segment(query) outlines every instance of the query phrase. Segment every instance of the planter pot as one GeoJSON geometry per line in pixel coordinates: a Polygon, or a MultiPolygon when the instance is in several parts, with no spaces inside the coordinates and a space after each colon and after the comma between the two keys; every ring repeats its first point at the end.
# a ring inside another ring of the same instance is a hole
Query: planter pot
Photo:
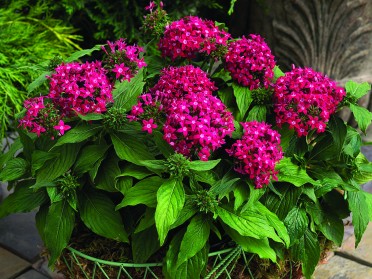
{"type": "MultiPolygon", "coordinates": [[[[71,276],[76,276],[73,278],[84,278],[88,279],[103,278],[107,279],[118,278],[129,278],[133,279],[142,278],[154,278],[159,279],[164,277],[161,275],[162,263],[146,263],[142,264],[118,262],[103,260],[90,256],[75,249],[68,247],[62,258],[62,263],[60,263],[59,267],[64,266],[68,269],[67,279],[71,276]]],[[[248,260],[245,254],[240,247],[235,247],[209,253],[208,258],[209,265],[207,274],[202,278],[231,278],[231,274],[238,263],[238,259],[242,259],[248,266],[248,260]]]]}

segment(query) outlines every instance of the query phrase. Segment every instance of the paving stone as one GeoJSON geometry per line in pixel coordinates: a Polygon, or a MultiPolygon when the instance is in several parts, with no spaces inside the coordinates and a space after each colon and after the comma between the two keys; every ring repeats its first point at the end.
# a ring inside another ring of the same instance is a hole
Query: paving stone
{"type": "Polygon", "coordinates": [[[30,270],[17,277],[14,279],[47,279],[50,277],[47,277],[40,273],[34,270],[30,270]]]}
{"type": "Polygon", "coordinates": [[[372,268],[369,267],[339,256],[334,256],[325,264],[320,265],[317,267],[313,277],[313,279],[363,279],[372,278],[372,268]]]}
{"type": "Polygon", "coordinates": [[[0,244],[4,247],[16,252],[21,256],[27,260],[32,263],[37,260],[43,245],[42,241],[40,237],[36,228],[35,221],[35,212],[28,213],[13,214],[1,219],[0,220],[0,244]]]}
{"type": "Polygon", "coordinates": [[[3,279],[8,279],[18,275],[31,266],[30,263],[21,258],[17,256],[5,249],[1,247],[0,248],[0,278],[3,279]]]}

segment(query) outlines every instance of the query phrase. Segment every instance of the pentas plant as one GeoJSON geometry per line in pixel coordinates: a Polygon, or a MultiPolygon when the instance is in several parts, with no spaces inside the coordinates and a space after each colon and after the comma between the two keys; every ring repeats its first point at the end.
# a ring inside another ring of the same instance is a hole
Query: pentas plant
{"type": "MultiPolygon", "coordinates": [[[[26,100],[24,113],[19,116],[19,136],[7,153],[0,155],[0,180],[7,181],[14,192],[0,204],[0,216],[37,209],[36,224],[50,256],[49,263],[53,266],[68,246],[76,247],[87,232],[122,244],[130,262],[143,263],[163,260],[162,276],[166,278],[209,278],[218,272],[210,267],[207,253],[230,248],[244,259],[252,258],[251,264],[240,262],[242,276],[263,274],[257,268],[262,262],[282,265],[286,273],[293,266],[302,265],[301,274],[310,279],[326,242],[341,245],[343,237],[343,219],[352,213],[356,243],[360,242],[372,212],[372,196],[359,186],[372,179],[372,165],[360,151],[362,143],[360,132],[365,132],[372,119],[372,114],[356,102],[371,89],[367,83],[348,82],[343,89],[328,77],[309,68],[296,67],[284,74],[275,63],[275,58],[263,38],[255,34],[235,39],[219,24],[192,15],[171,22],[161,4],[151,3],[148,8],[149,13],[144,20],[144,31],[154,36],[145,47],[129,45],[122,39],[73,54],[31,85],[35,89],[44,82],[49,84],[49,92],[40,92],[40,97],[26,100]],[[344,107],[350,107],[359,126],[358,131],[339,118],[337,112],[344,107]],[[95,51],[100,51],[101,61],[86,57],[95,51]],[[144,50],[159,49],[149,53],[144,50]]],[[[233,258],[226,258],[218,266],[226,268],[233,258]]]]}

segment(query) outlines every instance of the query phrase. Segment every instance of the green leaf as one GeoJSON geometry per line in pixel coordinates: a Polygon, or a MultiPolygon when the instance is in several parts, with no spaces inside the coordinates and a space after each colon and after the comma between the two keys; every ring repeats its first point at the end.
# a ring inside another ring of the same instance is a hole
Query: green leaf
{"type": "Polygon", "coordinates": [[[144,178],[153,174],[154,173],[150,171],[144,167],[135,165],[133,164],[129,164],[125,166],[123,171],[119,176],[119,177],[123,177],[128,176],[133,177],[140,180],[144,178]]]}
{"type": "Polygon", "coordinates": [[[60,146],[69,143],[78,143],[83,141],[89,138],[97,133],[102,130],[102,125],[84,123],[84,124],[79,125],[68,131],[62,136],[58,139],[57,143],[53,146],[53,149],[58,146],[60,146]]]}
{"type": "Polygon", "coordinates": [[[275,129],[280,135],[280,146],[281,146],[284,153],[285,153],[288,148],[290,144],[290,141],[294,134],[294,129],[289,129],[289,128],[288,124],[284,124],[279,130],[279,128],[275,129]]]}
{"type": "Polygon", "coordinates": [[[164,182],[164,180],[156,175],[151,177],[147,178],[140,181],[132,187],[128,189],[124,197],[124,198],[120,204],[116,206],[116,210],[126,206],[134,206],[139,204],[143,204],[149,207],[156,207],[157,203],[157,193],[160,187],[164,182]]]}
{"type": "Polygon", "coordinates": [[[308,229],[307,229],[303,237],[303,244],[302,265],[302,269],[303,273],[307,279],[310,279],[315,270],[315,268],[318,264],[320,257],[320,248],[317,235],[316,233],[312,232],[308,229]]]}
{"type": "Polygon", "coordinates": [[[354,158],[360,153],[360,150],[362,142],[361,136],[359,132],[352,127],[348,126],[347,127],[347,133],[344,144],[343,151],[345,154],[350,156],[354,158]]]}
{"type": "Polygon", "coordinates": [[[25,174],[27,173],[29,166],[28,162],[25,160],[21,158],[15,158],[9,161],[8,161],[5,167],[0,173],[0,181],[12,181],[17,179],[21,177],[25,174]]]}
{"type": "Polygon", "coordinates": [[[303,208],[294,207],[288,214],[284,220],[284,223],[287,228],[288,233],[290,238],[291,245],[292,245],[301,239],[301,238],[304,234],[309,222],[307,217],[306,212],[303,208]]]}
{"type": "Polygon", "coordinates": [[[150,257],[153,254],[158,250],[159,250],[160,246],[157,234],[156,228],[155,226],[151,226],[151,227],[140,232],[132,235],[132,251],[133,259],[135,263],[145,263],[150,257]]]}
{"type": "Polygon", "coordinates": [[[27,161],[31,161],[31,156],[35,148],[34,140],[36,136],[35,134],[26,134],[23,130],[19,130],[21,131],[18,131],[19,137],[21,140],[21,141],[23,148],[23,154],[24,156],[27,161]]]}
{"type": "Polygon", "coordinates": [[[148,73],[147,78],[153,77],[154,76],[160,74],[161,70],[166,67],[165,60],[158,56],[150,55],[146,55],[145,54],[144,59],[147,65],[146,69],[148,73]]]}
{"type": "Polygon", "coordinates": [[[202,161],[198,160],[192,161],[189,163],[189,167],[191,170],[200,171],[207,171],[212,169],[222,160],[220,159],[216,160],[202,161]]]}
{"type": "Polygon", "coordinates": [[[160,187],[157,193],[157,205],[155,215],[155,221],[159,236],[160,241],[160,245],[163,245],[166,237],[171,226],[178,218],[179,214],[183,207],[185,202],[185,194],[183,185],[181,180],[172,178],[165,181],[160,187]]]}
{"type": "Polygon", "coordinates": [[[11,194],[0,203],[0,218],[2,218],[13,213],[24,212],[29,212],[42,204],[48,200],[48,196],[44,190],[35,191],[27,185],[19,185],[12,194],[11,194]]]}
{"type": "Polygon", "coordinates": [[[224,226],[224,228],[227,233],[232,239],[234,241],[239,245],[240,245],[245,252],[257,254],[261,259],[269,259],[273,262],[276,263],[276,255],[275,251],[271,248],[268,239],[269,238],[257,239],[250,237],[240,235],[238,232],[232,229],[227,226],[224,226]]]}
{"type": "Polygon", "coordinates": [[[284,157],[281,161],[277,164],[275,169],[279,172],[278,175],[278,182],[288,182],[298,187],[299,187],[307,183],[309,183],[313,185],[320,185],[319,181],[315,181],[307,174],[306,170],[303,169],[298,166],[291,161],[291,158],[284,157]]]}
{"type": "Polygon", "coordinates": [[[51,71],[45,71],[41,74],[40,74],[38,78],[37,78],[27,86],[27,89],[28,93],[32,93],[33,91],[39,87],[45,82],[47,81],[47,75],[48,77],[51,73],[51,71]]]}
{"type": "Polygon", "coordinates": [[[347,199],[349,206],[349,208],[352,213],[352,222],[354,227],[355,239],[355,247],[357,247],[366,229],[369,222],[369,209],[364,193],[360,191],[358,192],[348,192],[347,199]]]}
{"type": "Polygon", "coordinates": [[[220,198],[226,195],[231,191],[233,190],[233,186],[236,182],[240,180],[240,179],[236,174],[234,171],[230,170],[231,171],[226,172],[222,179],[217,181],[210,189],[209,192],[219,196],[220,198]]]}
{"type": "Polygon", "coordinates": [[[105,193],[98,191],[89,190],[81,191],[79,198],[79,210],[81,218],[85,225],[91,230],[95,233],[101,236],[108,238],[113,239],[117,241],[128,242],[128,237],[126,232],[119,212],[115,211],[115,205],[109,197],[105,193]]]}
{"type": "Polygon", "coordinates": [[[273,70],[274,72],[274,81],[273,79],[274,83],[279,77],[285,76],[284,72],[279,68],[280,67],[276,65],[273,70]]]}
{"type": "Polygon", "coordinates": [[[170,229],[176,228],[182,225],[183,224],[198,212],[199,212],[199,209],[197,208],[193,199],[196,197],[191,198],[190,196],[186,196],[185,202],[184,206],[180,212],[178,217],[176,221],[172,224],[170,229]]]}
{"type": "Polygon", "coordinates": [[[115,84],[115,88],[112,93],[114,100],[114,107],[119,107],[127,111],[131,110],[134,105],[138,102],[137,98],[141,95],[145,82],[143,82],[143,69],[140,69],[136,76],[132,78],[129,83],[126,79],[122,82],[118,82],[115,84]]]}
{"type": "Polygon", "coordinates": [[[36,176],[36,183],[46,182],[50,182],[57,178],[68,171],[72,167],[79,152],[81,144],[66,144],[62,146],[55,149],[54,152],[59,153],[59,155],[56,159],[49,163],[45,165],[37,171],[36,176]]]}
{"type": "Polygon", "coordinates": [[[290,246],[290,237],[286,227],[284,223],[280,220],[276,214],[272,212],[260,202],[258,202],[254,204],[256,211],[257,211],[263,214],[266,218],[270,226],[274,228],[277,234],[284,242],[287,248],[288,247],[290,246]]]}
{"type": "Polygon", "coordinates": [[[330,212],[325,211],[323,216],[323,220],[318,227],[325,237],[340,247],[342,243],[344,234],[344,225],[342,219],[335,215],[330,212]]]}
{"type": "Polygon", "coordinates": [[[192,218],[188,226],[181,243],[177,263],[177,267],[196,255],[197,253],[205,247],[209,237],[210,231],[210,226],[207,218],[200,214],[199,214],[192,218]]]}
{"type": "Polygon", "coordinates": [[[103,114],[91,113],[84,115],[82,114],[78,114],[78,117],[83,120],[88,121],[100,120],[104,118],[103,114]]]}
{"type": "Polygon", "coordinates": [[[96,188],[104,190],[110,192],[117,192],[116,184],[117,182],[117,176],[120,175],[121,171],[119,167],[119,158],[112,154],[109,154],[100,166],[98,172],[96,179],[94,180],[96,188]]]}
{"type": "Polygon", "coordinates": [[[365,108],[358,105],[350,104],[350,109],[352,112],[354,116],[356,122],[357,122],[360,129],[365,135],[368,127],[371,123],[372,119],[372,112],[369,111],[365,108]]]}
{"type": "Polygon", "coordinates": [[[163,135],[161,132],[157,131],[153,131],[153,138],[156,145],[162,154],[167,158],[171,155],[174,154],[174,149],[163,139],[163,135]]]}
{"type": "MultiPolygon", "coordinates": [[[[134,233],[138,233],[144,230],[149,228],[156,223],[155,222],[154,216],[155,214],[155,209],[153,208],[148,208],[150,207],[146,208],[144,215],[141,218],[139,223],[134,232],[134,233]]],[[[156,234],[157,236],[157,231],[156,234]]]]}
{"type": "Polygon", "coordinates": [[[370,221],[372,221],[372,194],[368,192],[362,191],[363,195],[365,196],[366,202],[368,206],[369,211],[368,209],[369,217],[370,221]]]}
{"type": "Polygon", "coordinates": [[[44,232],[45,240],[45,244],[50,254],[49,266],[55,265],[54,264],[61,254],[63,249],[68,245],[75,223],[75,213],[66,200],[54,203],[50,207],[46,219],[45,227],[44,232]]]}
{"type": "Polygon", "coordinates": [[[95,163],[103,158],[109,146],[105,144],[101,144],[99,145],[92,145],[84,146],[84,147],[78,157],[74,166],[74,173],[79,176],[80,175],[89,171],[94,167],[95,163]]]}
{"type": "Polygon", "coordinates": [[[31,172],[33,176],[35,175],[36,171],[43,167],[45,163],[46,162],[58,156],[59,155],[58,153],[41,151],[42,150],[35,150],[32,155],[31,162],[31,172]]]}
{"type": "Polygon", "coordinates": [[[253,100],[251,94],[251,93],[248,87],[244,87],[239,85],[234,82],[232,85],[234,93],[234,97],[235,95],[237,105],[242,117],[245,115],[249,108],[249,107],[253,100]]]}
{"type": "Polygon", "coordinates": [[[235,211],[239,209],[243,204],[244,202],[248,201],[250,192],[248,187],[246,183],[238,181],[240,182],[233,188],[234,198],[234,209],[235,211]]]}
{"type": "Polygon", "coordinates": [[[258,239],[262,239],[267,237],[272,239],[277,242],[283,242],[278,236],[265,217],[258,213],[248,208],[244,213],[239,214],[230,209],[226,207],[218,206],[217,211],[218,217],[227,225],[237,231],[240,235],[252,237],[258,239]]]}
{"type": "Polygon", "coordinates": [[[12,144],[7,152],[8,153],[1,154],[0,157],[0,167],[1,167],[5,164],[10,160],[14,158],[15,154],[21,149],[22,149],[22,145],[20,139],[21,138],[17,138],[12,144]]]}
{"type": "Polygon", "coordinates": [[[167,170],[166,161],[164,160],[143,160],[139,162],[140,165],[145,167],[152,171],[159,171],[164,172],[167,170]]]}
{"type": "Polygon", "coordinates": [[[347,81],[345,85],[346,92],[356,99],[357,100],[368,93],[371,89],[371,85],[370,84],[366,82],[362,83],[357,83],[353,81],[347,81]]]}
{"type": "Polygon", "coordinates": [[[265,105],[255,105],[249,112],[248,117],[247,115],[246,121],[256,121],[261,122],[266,121],[266,117],[267,109],[265,105]]]}
{"type": "Polygon", "coordinates": [[[284,185],[276,188],[281,193],[282,197],[280,197],[274,193],[270,193],[265,197],[264,204],[270,211],[275,213],[279,218],[280,220],[284,220],[288,213],[292,208],[296,206],[302,193],[302,189],[300,188],[291,187],[290,185],[284,185]]]}
{"type": "Polygon", "coordinates": [[[116,182],[115,188],[121,193],[124,195],[125,195],[128,190],[133,186],[133,178],[131,177],[117,177],[116,182]]]}
{"type": "Polygon", "coordinates": [[[172,240],[163,262],[163,274],[165,275],[165,279],[173,279],[177,278],[188,279],[194,279],[199,278],[204,270],[207,263],[208,257],[208,247],[206,246],[201,250],[193,257],[188,260],[179,266],[176,265],[178,258],[181,242],[185,231],[180,231],[172,240]]]}
{"type": "Polygon", "coordinates": [[[64,61],[68,63],[71,62],[75,61],[82,57],[87,55],[89,56],[95,51],[101,50],[103,45],[95,45],[93,48],[81,50],[73,53],[73,54],[64,60],[64,61]]]}
{"type": "Polygon", "coordinates": [[[36,227],[41,238],[44,243],[46,242],[45,239],[45,233],[46,219],[48,214],[49,208],[48,206],[44,205],[42,206],[41,206],[35,216],[35,221],[36,227]]]}
{"type": "Polygon", "coordinates": [[[138,165],[142,165],[139,163],[144,160],[153,160],[154,156],[150,153],[145,144],[138,140],[138,137],[131,135],[120,133],[114,133],[110,134],[116,153],[120,159],[125,160],[138,165]]]}

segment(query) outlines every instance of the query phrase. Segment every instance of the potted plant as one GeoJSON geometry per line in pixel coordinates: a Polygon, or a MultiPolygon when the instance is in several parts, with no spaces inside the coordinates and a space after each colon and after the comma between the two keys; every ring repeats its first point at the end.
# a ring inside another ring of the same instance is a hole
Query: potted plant
{"type": "Polygon", "coordinates": [[[350,107],[363,133],[371,122],[372,114],[357,105],[357,100],[370,90],[370,85],[348,82],[345,89],[337,86],[330,78],[309,68],[294,68],[286,74],[280,71],[268,46],[258,34],[234,40],[221,24],[191,16],[171,22],[162,6],[151,2],[144,23],[144,30],[154,38],[145,48],[153,50],[147,55],[144,48],[128,44],[122,39],[75,54],[73,59],[100,49],[103,59],[83,62],[72,61],[60,63],[47,77],[50,91],[24,102],[25,111],[19,118],[19,138],[1,158],[0,180],[7,181],[14,191],[0,206],[0,217],[37,208],[36,223],[49,255],[49,264],[80,278],[147,278],[217,278],[223,273],[255,278],[268,278],[273,275],[310,278],[324,250],[334,244],[340,246],[343,238],[343,219],[351,213],[357,246],[370,219],[372,208],[372,196],[359,186],[372,178],[372,166],[359,150],[362,144],[359,132],[342,121],[335,113],[343,107],[350,107]]]}

